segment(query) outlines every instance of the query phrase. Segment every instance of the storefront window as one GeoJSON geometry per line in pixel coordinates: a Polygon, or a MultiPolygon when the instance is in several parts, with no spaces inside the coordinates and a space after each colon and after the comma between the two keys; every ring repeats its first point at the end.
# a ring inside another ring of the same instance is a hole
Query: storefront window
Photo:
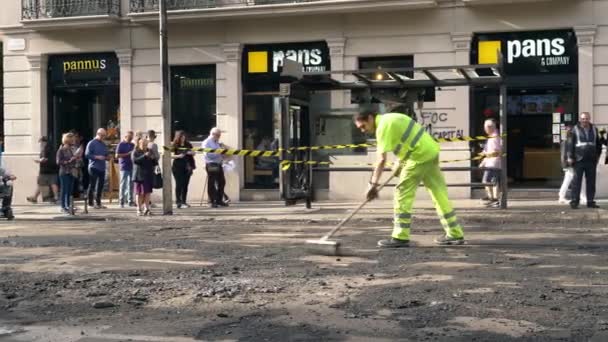
{"type": "MultiPolygon", "coordinates": [[[[244,149],[269,150],[276,150],[279,146],[279,139],[282,133],[280,126],[281,118],[279,102],[279,85],[282,81],[281,74],[284,62],[287,59],[301,63],[304,72],[320,72],[330,70],[329,49],[326,42],[322,41],[304,42],[246,45],[243,50],[243,56],[242,75],[244,95],[243,102],[243,145],[244,149]]],[[[265,189],[278,188],[279,172],[279,159],[272,157],[244,158],[245,187],[252,189],[265,189]]],[[[298,136],[298,143],[308,145],[314,142],[314,133],[311,126],[315,119],[312,108],[315,101],[306,95],[300,96],[292,93],[290,100],[299,100],[296,106],[301,106],[300,122],[296,123],[297,127],[301,127],[302,136],[298,136]]],[[[282,141],[286,146],[294,141],[282,141]]]]}
{"type": "Polygon", "coordinates": [[[172,121],[172,131],[179,130],[183,130],[187,132],[191,140],[196,141],[202,141],[208,136],[210,131],[216,124],[216,65],[199,65],[197,66],[175,66],[171,67],[172,93],[171,98],[173,123],[172,121]]]}
{"type": "MultiPolygon", "coordinates": [[[[560,144],[566,125],[571,125],[575,123],[577,118],[576,111],[577,106],[575,88],[564,86],[529,88],[513,87],[508,91],[507,102],[507,132],[500,129],[501,133],[507,133],[508,148],[507,161],[509,178],[513,186],[559,186],[562,176],[560,156],[560,144]]],[[[493,119],[500,123],[498,92],[485,89],[476,89],[474,93],[473,102],[472,130],[474,135],[484,135],[483,123],[487,119],[493,119]]],[[[481,181],[481,173],[473,175],[474,181],[481,181]]],[[[477,152],[481,151],[483,143],[477,143],[475,147],[477,152]]]]}
{"type": "Polygon", "coordinates": [[[119,66],[117,56],[113,53],[93,53],[49,56],[49,75],[48,79],[49,89],[49,120],[48,135],[54,146],[58,145],[62,134],[72,130],[79,132],[86,142],[93,138],[98,128],[107,128],[107,144],[116,142],[120,139],[119,88],[119,66]]]}
{"type": "MultiPolygon", "coordinates": [[[[243,112],[244,148],[251,150],[276,150],[278,147],[278,137],[275,133],[275,128],[279,128],[278,117],[276,114],[277,109],[275,105],[276,98],[271,95],[245,95],[243,103],[243,112]]],[[[278,159],[273,157],[260,157],[256,158],[245,158],[245,184],[247,188],[277,188],[278,168],[278,159]]]]}

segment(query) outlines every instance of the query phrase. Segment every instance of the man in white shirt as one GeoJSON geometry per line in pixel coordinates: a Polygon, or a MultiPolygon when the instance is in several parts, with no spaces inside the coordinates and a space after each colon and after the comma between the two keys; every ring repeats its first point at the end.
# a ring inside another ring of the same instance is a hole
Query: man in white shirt
{"type": "MultiPolygon", "coordinates": [[[[211,203],[211,207],[216,208],[219,206],[229,206],[223,199],[224,189],[226,183],[222,165],[223,159],[222,154],[212,153],[204,153],[204,161],[206,166],[208,186],[207,185],[208,197],[211,203]]],[[[220,128],[214,127],[210,132],[210,136],[202,142],[202,148],[217,149],[223,148],[220,142],[221,132],[220,128]]]]}
{"type": "Polygon", "coordinates": [[[500,180],[501,170],[502,140],[498,131],[496,121],[492,119],[487,119],[484,123],[484,129],[486,134],[489,138],[486,143],[482,153],[485,157],[480,164],[480,168],[490,168],[492,169],[485,170],[482,181],[484,183],[493,183],[493,186],[487,186],[486,189],[487,198],[485,204],[489,207],[499,207],[499,202],[500,180]]]}

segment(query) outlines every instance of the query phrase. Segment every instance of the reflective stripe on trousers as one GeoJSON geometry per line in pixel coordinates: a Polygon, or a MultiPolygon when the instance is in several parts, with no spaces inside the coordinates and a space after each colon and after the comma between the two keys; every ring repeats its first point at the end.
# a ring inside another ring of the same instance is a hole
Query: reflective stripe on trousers
{"type": "Polygon", "coordinates": [[[439,166],[438,158],[435,159],[427,162],[420,163],[412,161],[407,161],[401,171],[398,185],[395,189],[394,206],[395,217],[392,237],[398,239],[405,240],[409,240],[410,236],[411,220],[411,215],[416,192],[421,181],[429,192],[434,203],[438,215],[446,235],[453,238],[462,238],[464,234],[461,226],[458,222],[457,218],[447,194],[447,187],[442,173],[439,166]]]}

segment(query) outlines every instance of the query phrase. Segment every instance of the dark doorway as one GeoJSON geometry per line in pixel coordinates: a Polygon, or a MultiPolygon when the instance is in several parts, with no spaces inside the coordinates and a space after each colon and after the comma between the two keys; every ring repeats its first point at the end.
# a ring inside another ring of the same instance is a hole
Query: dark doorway
{"type": "Polygon", "coordinates": [[[116,86],[106,86],[108,87],[90,89],[84,88],[78,88],[56,89],[52,91],[51,109],[49,133],[55,144],[58,144],[62,134],[72,130],[78,131],[87,141],[93,138],[97,129],[101,127],[108,128],[112,128],[117,125],[119,104],[119,88],[116,86]]]}
{"type": "Polygon", "coordinates": [[[175,66],[171,67],[171,97],[172,115],[173,119],[172,124],[172,132],[179,130],[183,130],[188,134],[190,139],[197,142],[205,140],[209,135],[210,130],[216,126],[216,65],[198,65],[196,66],[175,66]]]}
{"type": "Polygon", "coordinates": [[[58,146],[62,134],[74,129],[83,136],[86,142],[92,138],[98,128],[106,128],[108,132],[106,139],[108,143],[113,143],[119,140],[120,115],[119,110],[119,84],[120,68],[116,54],[111,53],[92,53],[49,56],[48,81],[49,86],[48,99],[48,133],[50,141],[58,146]]]}
{"type": "MultiPolygon", "coordinates": [[[[563,174],[560,159],[560,145],[565,126],[576,122],[577,116],[577,108],[576,85],[556,85],[537,87],[510,87],[508,91],[507,104],[507,123],[508,131],[503,133],[507,133],[507,164],[510,187],[543,188],[555,188],[560,185],[563,174]]],[[[476,135],[484,135],[483,126],[485,119],[490,118],[498,119],[499,115],[498,94],[496,90],[484,89],[475,89],[473,96],[472,132],[476,135]]]]}

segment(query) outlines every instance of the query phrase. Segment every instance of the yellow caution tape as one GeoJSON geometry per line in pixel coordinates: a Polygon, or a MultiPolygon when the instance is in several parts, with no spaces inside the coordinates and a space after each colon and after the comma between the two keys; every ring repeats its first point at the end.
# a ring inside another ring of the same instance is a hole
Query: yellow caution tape
{"type": "MultiPolygon", "coordinates": [[[[280,163],[281,170],[285,171],[289,169],[293,164],[300,164],[318,166],[323,166],[334,165],[333,163],[325,161],[308,161],[296,160],[292,161],[288,160],[282,160],[280,163]]],[[[439,163],[449,163],[469,161],[478,161],[487,158],[492,157],[496,157],[500,155],[500,153],[487,154],[489,155],[479,154],[474,157],[465,159],[443,160],[439,163]]],[[[361,166],[377,166],[373,163],[356,163],[342,167],[361,166]]],[[[394,166],[396,162],[390,164],[389,167],[394,166]]],[[[504,153],[503,156],[507,156],[504,153]]]]}
{"type": "MultiPolygon", "coordinates": [[[[185,148],[179,148],[180,151],[187,150],[205,153],[211,153],[234,156],[265,157],[276,157],[280,156],[282,152],[290,153],[294,151],[305,151],[309,150],[313,151],[324,150],[349,149],[375,147],[375,144],[360,143],[362,144],[340,144],[332,145],[310,146],[295,147],[287,149],[269,150],[258,150],[236,149],[222,149],[200,148],[193,148],[189,149],[185,148]]],[[[438,138],[434,139],[440,143],[455,142],[465,142],[484,141],[495,137],[481,136],[476,136],[474,137],[438,138]]],[[[163,146],[164,151],[174,151],[173,147],[169,146],[163,146]]],[[[501,135],[506,137],[506,134],[501,135]]]]}
{"type": "MultiPolygon", "coordinates": [[[[239,156],[262,157],[276,157],[280,156],[281,151],[271,150],[256,150],[234,149],[223,149],[201,148],[195,148],[189,149],[183,148],[179,148],[179,150],[187,150],[197,152],[210,153],[233,156],[239,156]]],[[[171,147],[164,146],[163,149],[166,151],[172,151],[175,150],[171,147]]]]}

